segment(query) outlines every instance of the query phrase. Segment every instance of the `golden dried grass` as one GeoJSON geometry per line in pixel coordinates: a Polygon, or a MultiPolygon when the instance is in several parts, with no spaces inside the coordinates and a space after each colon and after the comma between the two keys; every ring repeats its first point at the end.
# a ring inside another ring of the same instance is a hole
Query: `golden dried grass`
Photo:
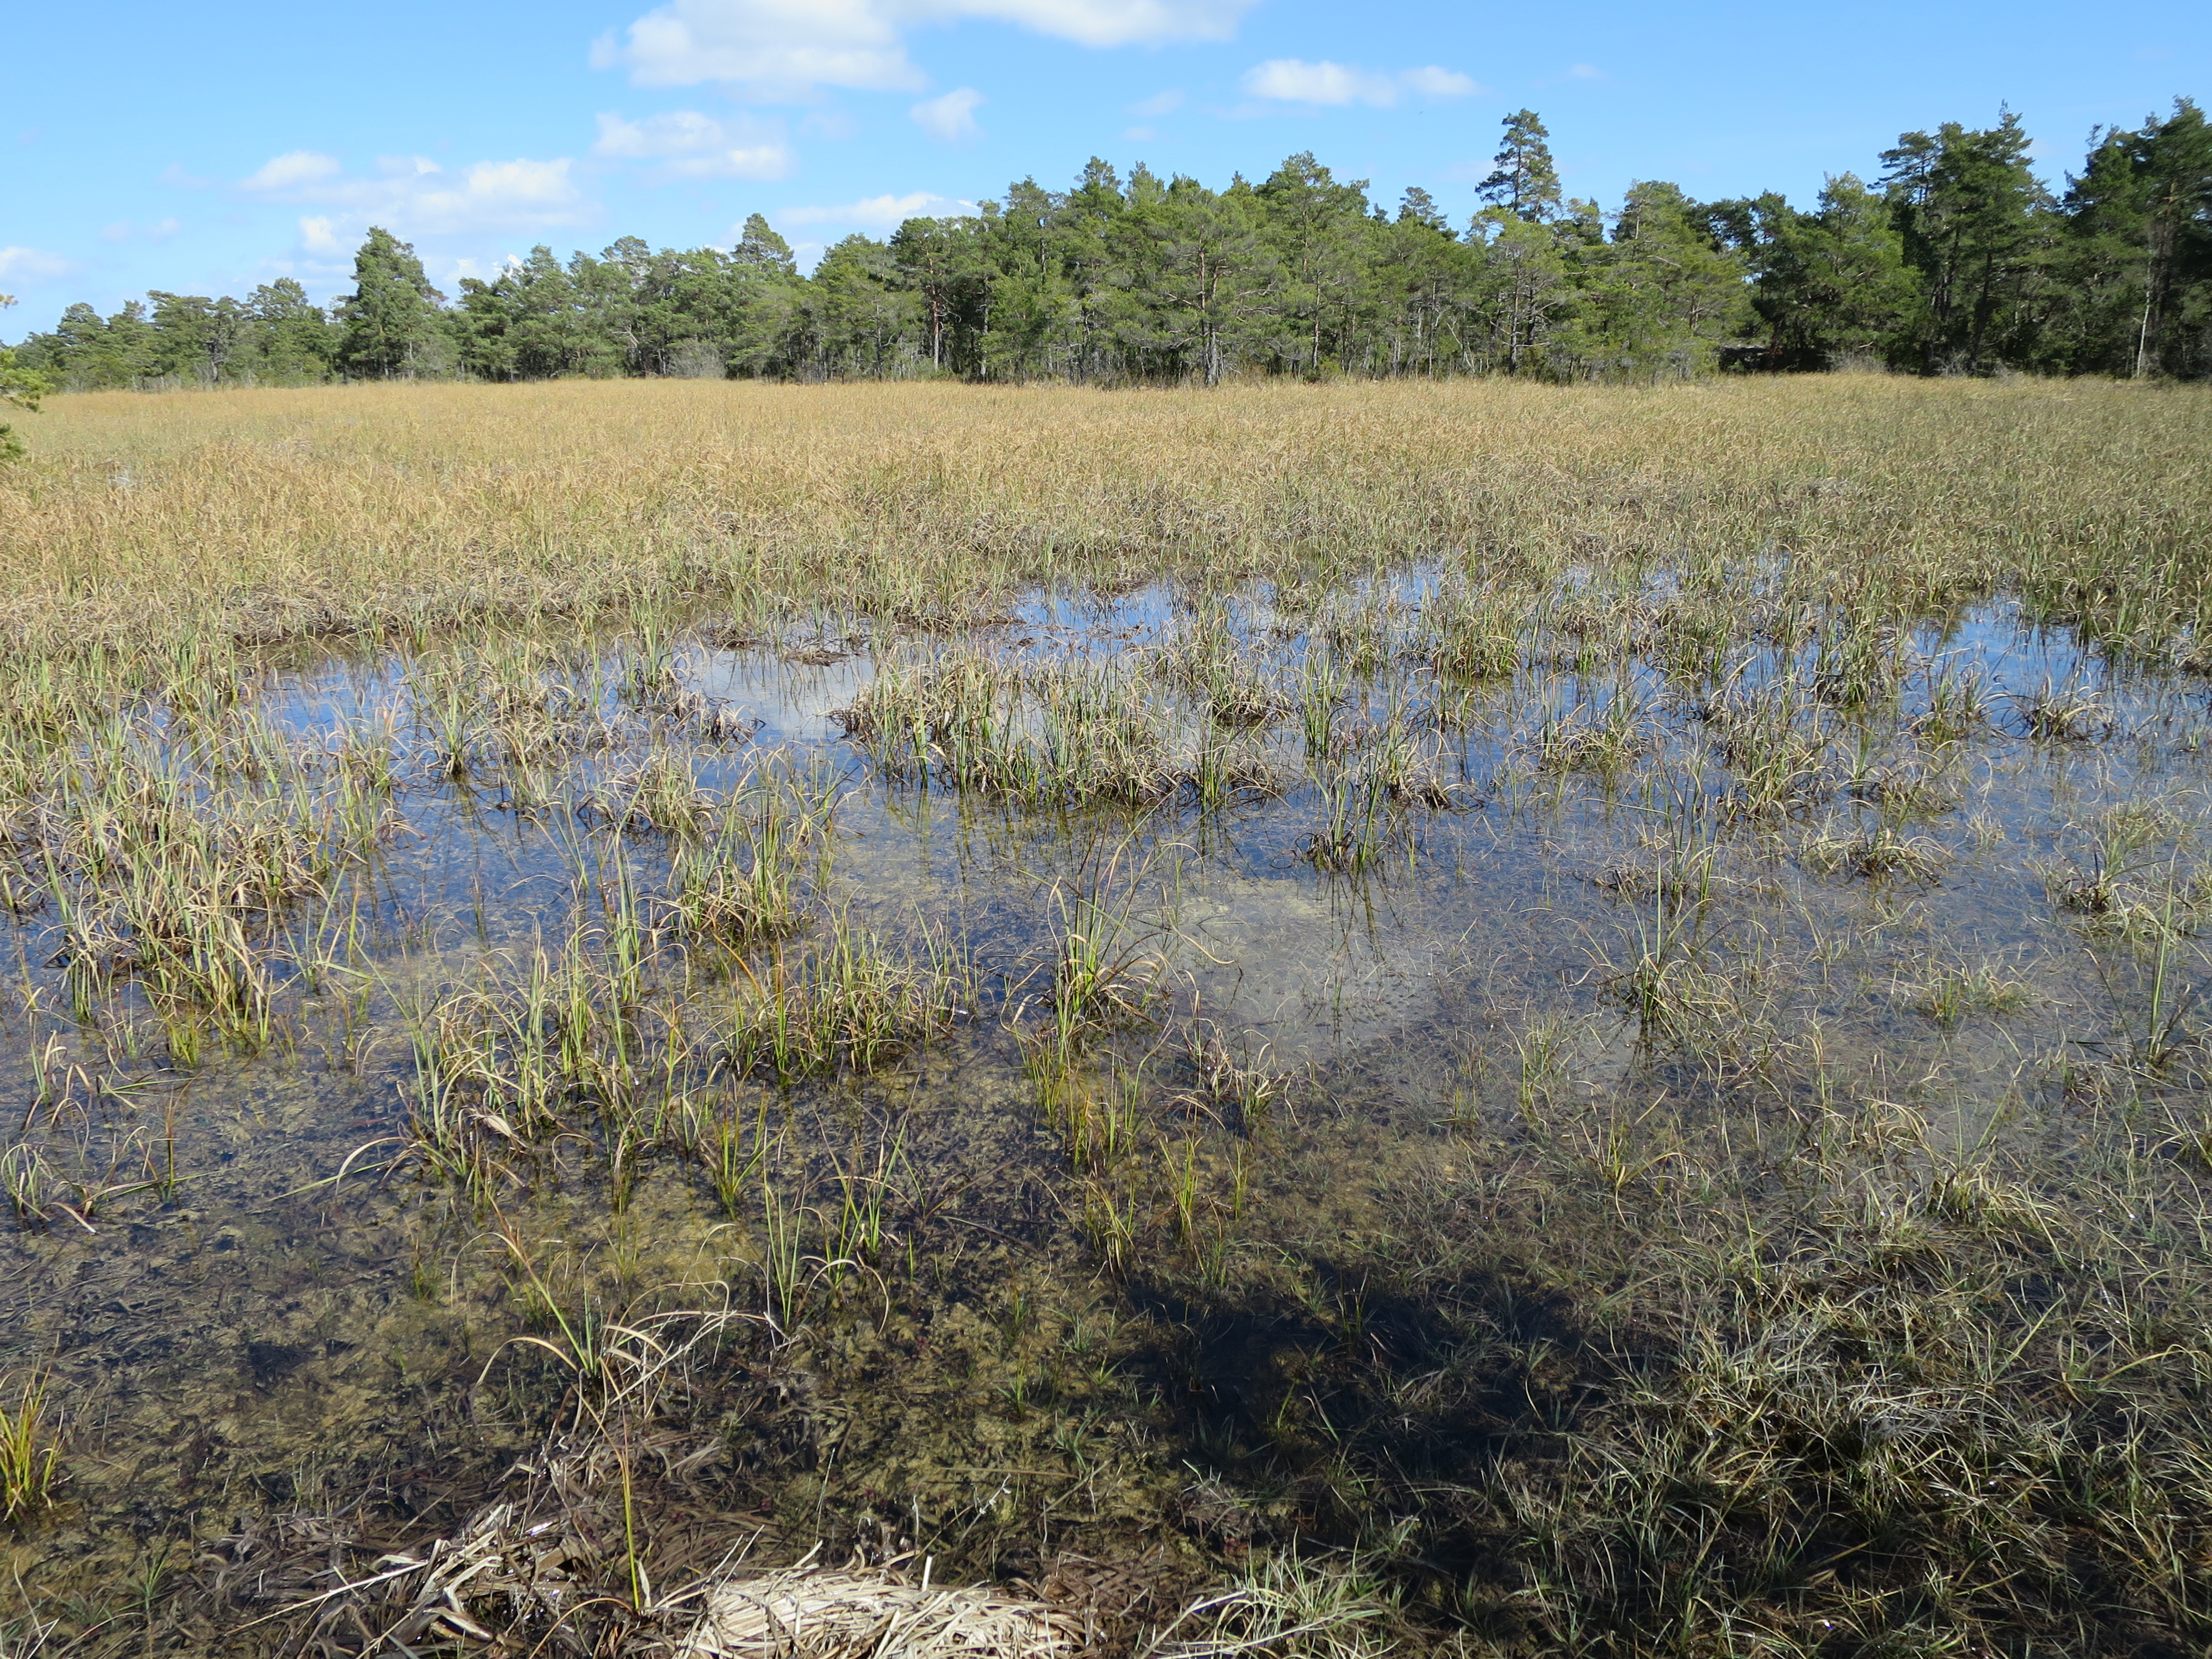
{"type": "Polygon", "coordinates": [[[1103,580],[1147,575],[1170,563],[1223,574],[1445,554],[1491,576],[1522,565],[1533,577],[1571,562],[1794,557],[1807,592],[1902,608],[2027,579],[2094,603],[2114,570],[2142,577],[2127,604],[2191,618],[2211,586],[2203,550],[2212,544],[2212,394],[2122,385],[1806,377],[1633,390],[1480,382],[1237,386],[1208,393],[911,385],[799,386],[678,380],[85,394],[53,400],[31,459],[0,475],[0,636],[35,652],[102,639],[128,647],[216,628],[251,641],[734,597],[766,606],[832,601],[917,620],[961,613],[1048,569],[1103,580]]]}

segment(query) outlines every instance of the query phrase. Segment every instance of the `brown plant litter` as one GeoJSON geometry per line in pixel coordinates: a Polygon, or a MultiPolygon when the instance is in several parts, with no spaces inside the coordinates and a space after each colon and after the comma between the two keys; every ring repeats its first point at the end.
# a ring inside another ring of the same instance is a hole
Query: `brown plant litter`
{"type": "Polygon", "coordinates": [[[1083,1624],[1067,1613],[993,1590],[933,1584],[926,1565],[917,1580],[894,1571],[831,1570],[811,1565],[724,1582],[704,1592],[699,1622],[674,1650],[678,1659],[1057,1659],[1082,1647],[1083,1624]]]}

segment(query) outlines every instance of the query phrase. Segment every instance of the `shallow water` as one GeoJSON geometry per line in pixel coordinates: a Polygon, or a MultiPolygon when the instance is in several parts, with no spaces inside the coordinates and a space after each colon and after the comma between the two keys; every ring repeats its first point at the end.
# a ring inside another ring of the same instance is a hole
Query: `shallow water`
{"type": "MultiPolygon", "coordinates": [[[[2201,683],[2134,670],[1996,605],[1892,640],[1891,699],[1823,715],[1823,784],[1791,811],[1733,816],[1710,703],[1814,673],[1808,647],[1737,646],[1726,673],[1694,684],[1650,650],[1624,664],[1559,629],[1534,635],[1511,677],[1452,685],[1419,665],[1407,640],[1437,584],[1419,572],[1315,611],[1278,594],[1237,595],[1221,615],[1237,643],[1284,686],[1320,655],[1352,664],[1334,721],[1349,767],[1398,709],[1439,787],[1386,806],[1378,855],[1352,873],[1310,855],[1324,809],[1292,708],[1237,738],[1281,786],[1203,809],[1187,786],[1152,804],[1027,804],[886,769],[836,721],[889,664],[968,649],[1017,663],[1109,662],[1141,678],[1179,755],[1209,739],[1203,697],[1149,674],[1152,648],[1188,635],[1203,597],[1171,590],[1033,595],[1002,624],[957,641],[839,632],[721,646],[709,617],[676,630],[649,697],[623,690],[653,641],[547,640],[534,682],[574,687],[541,760],[447,769],[424,710],[424,665],[465,659],[471,641],[440,642],[418,659],[261,665],[234,707],[193,727],[157,703],[139,714],[144,744],[214,793],[282,788],[215,769],[190,739],[258,722],[328,777],[343,737],[388,718],[402,830],[259,936],[279,988],[264,1041],[207,1036],[193,1065],[128,973],[89,987],[59,968],[57,910],[33,905],[16,924],[8,1082],[46,1184],[9,1222],[0,1369],[50,1370],[67,1479],[12,1551],[31,1606],[115,1622],[259,1515],[347,1511],[379,1537],[448,1528],[574,1413],[574,1336],[544,1304],[635,1321],[678,1310],[730,1314],[649,1425],[723,1527],[750,1526],[769,1551],[888,1537],[988,1572],[1164,1549],[1194,1572],[1254,1537],[1333,1524],[1254,1461],[1328,1416],[1303,1367],[1366,1292],[1343,1277],[1400,1223],[1395,1193],[1460,1173],[1529,1137],[1588,1133],[1625,1101],[1688,1122],[1753,1076],[1781,1103],[1827,1090],[1908,1101],[1954,1145],[2003,1132],[2064,1146],[2054,1075],[2198,995],[2207,970],[2193,935],[2209,720],[2201,683]],[[655,918],[678,844],[592,806],[649,756],[690,766],[712,812],[759,776],[815,777],[836,827],[803,862],[813,927],[786,947],[799,962],[838,911],[898,957],[940,947],[968,963],[954,1029],[869,1074],[784,1079],[738,1073],[697,1042],[774,953],[708,951],[655,918]],[[473,1189],[420,1155],[418,1031],[465,991],[512,1003],[533,951],[605,960],[625,880],[647,915],[633,1097],[648,1131],[579,1103],[562,1130],[495,1137],[473,1189]],[[1013,1033],[1049,1023],[1054,960],[1076,900],[1121,963],[1125,1009],[1093,1028],[1051,1098],[1013,1033]],[[1687,850],[1705,884],[1680,949],[1715,1005],[1692,1037],[1638,1030],[1622,975],[1668,923],[1668,860],[1687,850]],[[1545,722],[1638,697],[1642,750],[1610,771],[1547,763],[1545,722]],[[2113,807],[2151,802],[2125,852],[2120,919],[2068,909],[2052,886],[2091,864],[2113,807]],[[1939,670],[1984,681],[1990,719],[1948,744],[1911,735],[1939,670]],[[760,1159],[726,1206],[669,1101],[737,1130],[760,1159]],[[1990,963],[2015,988],[2002,1011],[1926,1012],[1934,970],[1990,963]],[[2078,687],[2100,710],[2075,737],[2033,736],[2023,709],[2047,687],[2078,687]],[[1851,839],[1885,827],[1919,850],[1899,868],[1869,867],[1851,839]],[[1883,768],[1933,782],[1916,805],[1883,804],[1883,768]],[[2127,905],[2164,914],[2163,951],[2126,932],[2127,905]],[[1122,1103],[1108,1152],[1068,1126],[1122,1103]],[[1362,658],[1330,619],[1374,622],[1382,644],[1362,658]],[[856,1243],[854,1194],[881,1201],[880,1237],[856,1243]],[[1123,1255],[1093,1212],[1127,1206],[1123,1255]],[[1208,1084],[1209,1056],[1243,1080],[1208,1084]]],[[[1377,1308],[1360,1341],[1413,1352],[1425,1312],[1377,1308]]]]}

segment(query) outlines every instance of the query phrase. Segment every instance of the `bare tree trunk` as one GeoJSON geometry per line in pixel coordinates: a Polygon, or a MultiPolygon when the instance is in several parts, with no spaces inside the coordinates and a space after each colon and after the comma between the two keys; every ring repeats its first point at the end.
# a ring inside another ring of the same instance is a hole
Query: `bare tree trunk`
{"type": "Polygon", "coordinates": [[[2148,242],[2144,301],[2139,325],[2138,347],[2133,378],[2147,379],[2152,371],[2151,343],[2154,323],[2157,316],[2156,301],[2170,244],[2160,225],[2154,218],[2148,242]]]}

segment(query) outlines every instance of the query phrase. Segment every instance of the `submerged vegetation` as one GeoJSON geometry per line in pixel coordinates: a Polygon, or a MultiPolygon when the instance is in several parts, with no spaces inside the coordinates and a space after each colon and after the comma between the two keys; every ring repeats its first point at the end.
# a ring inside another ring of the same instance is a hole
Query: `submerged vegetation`
{"type": "Polygon", "coordinates": [[[2186,387],[1842,379],[1622,390],[1501,385],[1228,388],[1214,395],[919,387],[367,387],[62,399],[0,489],[0,899],[11,918],[0,1432],[9,1644],[51,1653],[756,1652],[813,1618],[820,1641],[1170,1655],[2159,1656],[2212,1643],[2212,804],[2207,775],[2212,404],[2186,387]]]}

